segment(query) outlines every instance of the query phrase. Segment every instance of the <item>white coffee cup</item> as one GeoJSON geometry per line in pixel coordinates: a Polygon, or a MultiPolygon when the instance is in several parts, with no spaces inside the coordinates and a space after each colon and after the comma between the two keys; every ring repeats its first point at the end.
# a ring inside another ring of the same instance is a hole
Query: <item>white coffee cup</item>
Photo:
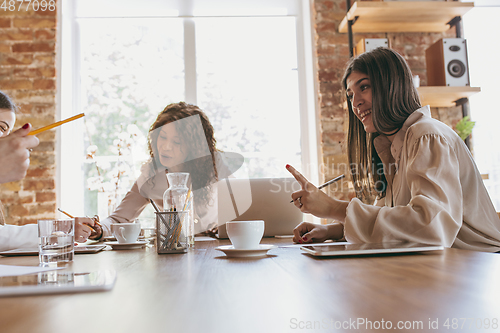
{"type": "Polygon", "coordinates": [[[265,225],[263,220],[254,220],[252,221],[234,221],[226,222],[226,228],[229,238],[235,249],[249,250],[254,249],[258,249],[259,245],[264,233],[265,225]]]}
{"type": "Polygon", "coordinates": [[[116,238],[119,243],[135,243],[141,231],[141,223],[112,223],[111,226],[111,231],[116,238]]]}

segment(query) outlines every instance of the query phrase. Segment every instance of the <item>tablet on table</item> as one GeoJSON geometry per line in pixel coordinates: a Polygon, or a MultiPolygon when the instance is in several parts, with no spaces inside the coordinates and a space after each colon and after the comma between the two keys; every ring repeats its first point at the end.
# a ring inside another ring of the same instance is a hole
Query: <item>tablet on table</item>
{"type": "Polygon", "coordinates": [[[72,272],[55,270],[33,274],[13,276],[8,276],[0,277],[0,297],[47,294],[76,293],[85,292],[104,291],[111,290],[115,284],[116,276],[116,272],[111,270],[77,273],[72,272]]]}
{"type": "MultiPolygon", "coordinates": [[[[39,255],[38,248],[35,249],[32,248],[28,249],[17,249],[5,251],[0,252],[0,255],[5,256],[34,256],[39,255]]],[[[107,245],[79,245],[74,247],[75,254],[87,254],[96,253],[102,251],[107,245]]]]}
{"type": "Polygon", "coordinates": [[[301,249],[314,256],[338,256],[361,255],[391,254],[417,252],[442,250],[445,248],[440,245],[432,245],[419,243],[405,242],[388,242],[386,243],[371,243],[353,244],[349,243],[335,244],[330,243],[326,244],[306,245],[301,247],[301,249]]]}

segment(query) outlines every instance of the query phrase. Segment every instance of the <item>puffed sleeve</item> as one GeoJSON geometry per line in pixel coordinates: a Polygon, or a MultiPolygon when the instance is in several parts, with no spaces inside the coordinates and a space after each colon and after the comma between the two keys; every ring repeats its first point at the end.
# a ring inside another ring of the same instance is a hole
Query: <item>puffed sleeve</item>
{"type": "Polygon", "coordinates": [[[149,202],[149,200],[144,197],[140,194],[138,186],[136,182],[122,200],[118,206],[112,214],[102,221],[103,231],[104,231],[103,236],[106,237],[111,236],[111,223],[126,223],[131,222],[139,216],[149,202]]]}
{"type": "Polygon", "coordinates": [[[434,134],[427,134],[407,144],[406,155],[407,153],[406,165],[401,165],[399,184],[395,184],[394,192],[396,205],[392,207],[378,207],[365,204],[355,198],[348,204],[345,226],[345,235],[347,240],[354,243],[365,242],[409,241],[443,245],[447,247],[452,246],[462,224],[462,216],[463,208],[459,161],[453,148],[444,137],[434,134]],[[397,196],[405,191],[409,191],[409,199],[404,206],[398,201],[397,196]]]}

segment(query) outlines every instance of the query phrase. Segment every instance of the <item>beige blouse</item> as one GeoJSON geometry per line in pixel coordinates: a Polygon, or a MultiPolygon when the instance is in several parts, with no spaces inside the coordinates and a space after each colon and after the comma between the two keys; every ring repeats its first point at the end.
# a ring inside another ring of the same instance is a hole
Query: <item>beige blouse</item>
{"type": "Polygon", "coordinates": [[[421,108],[408,117],[402,129],[396,134],[392,144],[386,137],[380,136],[375,139],[374,145],[383,163],[388,185],[385,198],[379,200],[373,205],[365,204],[354,198],[348,205],[345,223],[345,237],[349,242],[358,243],[362,242],[413,241],[471,250],[494,252],[500,251],[500,221],[469,150],[462,140],[451,128],[430,116],[430,110],[427,106],[421,108]]]}
{"type": "MultiPolygon", "coordinates": [[[[112,214],[102,221],[103,231],[103,236],[108,237],[112,235],[111,230],[111,223],[122,223],[133,222],[150,202],[148,197],[143,196],[139,190],[137,182],[135,182],[132,188],[125,196],[117,208],[112,214]]],[[[218,213],[217,210],[217,195],[214,191],[216,188],[215,184],[212,188],[212,199],[209,205],[203,205],[197,204],[196,199],[199,191],[193,191],[193,197],[195,201],[194,209],[195,233],[205,231],[216,225],[218,213]]],[[[163,201],[162,197],[163,193],[168,187],[168,183],[165,174],[157,176],[157,185],[154,191],[158,195],[150,196],[161,210],[163,210],[163,201]]]]}
{"type": "MultiPolygon", "coordinates": [[[[108,237],[112,235],[111,228],[111,223],[122,223],[133,222],[141,213],[150,202],[149,199],[154,200],[158,207],[163,211],[163,193],[168,187],[168,182],[164,170],[160,171],[151,171],[152,167],[151,163],[145,163],[141,170],[141,174],[130,190],[121,201],[119,205],[113,213],[101,222],[103,229],[103,236],[108,237]]],[[[195,233],[206,231],[216,226],[218,221],[217,185],[215,182],[210,188],[209,198],[208,203],[203,203],[199,200],[204,194],[201,189],[193,190],[194,208],[194,229],[195,233]]],[[[224,164],[223,159],[218,153],[216,156],[217,170],[220,178],[228,177],[231,172],[228,167],[224,164]]]]}

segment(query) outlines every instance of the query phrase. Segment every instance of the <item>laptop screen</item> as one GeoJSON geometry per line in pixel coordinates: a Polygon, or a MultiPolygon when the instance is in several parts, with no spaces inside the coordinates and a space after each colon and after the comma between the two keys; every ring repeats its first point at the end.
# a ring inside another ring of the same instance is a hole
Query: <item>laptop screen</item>
{"type": "Polygon", "coordinates": [[[291,235],[294,227],[304,220],[302,212],[290,203],[291,199],[291,194],[296,191],[300,190],[300,184],[293,178],[267,178],[245,179],[228,178],[223,180],[218,183],[218,205],[219,237],[225,238],[225,223],[228,221],[259,220],[264,220],[265,224],[265,229],[264,236],[291,235]]]}

